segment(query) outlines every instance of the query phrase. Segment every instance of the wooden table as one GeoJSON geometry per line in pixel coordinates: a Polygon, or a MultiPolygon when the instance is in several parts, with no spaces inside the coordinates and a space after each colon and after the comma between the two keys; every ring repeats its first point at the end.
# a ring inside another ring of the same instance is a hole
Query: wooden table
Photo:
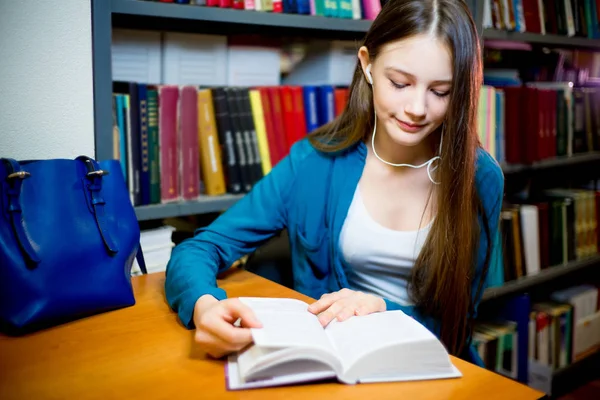
{"type": "MultiPolygon", "coordinates": [[[[98,315],[19,338],[0,336],[0,399],[187,399],[267,399],[274,398],[307,400],[315,398],[346,399],[480,399],[539,399],[543,394],[516,382],[458,359],[452,360],[465,376],[458,379],[398,383],[346,385],[338,383],[320,383],[297,386],[230,392],[225,390],[224,361],[210,359],[194,344],[193,333],[182,326],[177,317],[169,308],[164,297],[164,274],[158,273],[132,278],[137,301],[135,306],[98,315]]],[[[291,297],[311,302],[310,298],[245,271],[235,269],[218,282],[231,297],[247,296],[291,297]]]]}

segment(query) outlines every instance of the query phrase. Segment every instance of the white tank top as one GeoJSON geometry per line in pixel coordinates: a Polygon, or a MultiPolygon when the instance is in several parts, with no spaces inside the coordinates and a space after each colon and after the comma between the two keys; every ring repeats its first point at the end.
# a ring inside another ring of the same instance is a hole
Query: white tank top
{"type": "Polygon", "coordinates": [[[427,237],[433,220],[425,227],[417,231],[397,231],[384,227],[371,218],[364,205],[358,185],[340,235],[340,245],[344,259],[351,267],[351,271],[348,277],[351,288],[357,290],[383,297],[402,305],[412,305],[407,290],[407,285],[410,279],[411,271],[427,237]]]}

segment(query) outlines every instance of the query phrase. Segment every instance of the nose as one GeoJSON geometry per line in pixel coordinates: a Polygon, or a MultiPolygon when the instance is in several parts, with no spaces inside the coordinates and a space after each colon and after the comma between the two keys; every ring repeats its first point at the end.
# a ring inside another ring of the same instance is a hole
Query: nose
{"type": "Polygon", "coordinates": [[[423,119],[426,115],[427,109],[427,101],[426,90],[418,89],[414,90],[410,97],[410,101],[405,105],[405,111],[407,115],[415,120],[423,119]]]}

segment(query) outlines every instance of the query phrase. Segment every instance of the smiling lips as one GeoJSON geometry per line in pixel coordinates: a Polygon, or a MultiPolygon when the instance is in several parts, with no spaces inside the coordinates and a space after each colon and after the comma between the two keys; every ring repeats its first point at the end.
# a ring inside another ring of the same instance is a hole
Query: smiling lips
{"type": "Polygon", "coordinates": [[[426,125],[427,124],[413,124],[400,120],[396,118],[397,119],[395,119],[401,129],[406,132],[410,133],[414,133],[418,132],[423,129],[426,125]]]}

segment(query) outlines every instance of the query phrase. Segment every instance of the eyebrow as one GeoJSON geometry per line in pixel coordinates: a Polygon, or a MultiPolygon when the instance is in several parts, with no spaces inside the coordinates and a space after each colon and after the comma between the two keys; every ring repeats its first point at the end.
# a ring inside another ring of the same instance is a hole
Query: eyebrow
{"type": "MultiPolygon", "coordinates": [[[[386,67],[385,70],[389,70],[397,72],[405,75],[415,80],[416,76],[408,72],[397,67],[386,67]]],[[[441,79],[443,80],[436,80],[431,83],[433,84],[451,84],[452,80],[451,79],[447,80],[441,79]]]]}

